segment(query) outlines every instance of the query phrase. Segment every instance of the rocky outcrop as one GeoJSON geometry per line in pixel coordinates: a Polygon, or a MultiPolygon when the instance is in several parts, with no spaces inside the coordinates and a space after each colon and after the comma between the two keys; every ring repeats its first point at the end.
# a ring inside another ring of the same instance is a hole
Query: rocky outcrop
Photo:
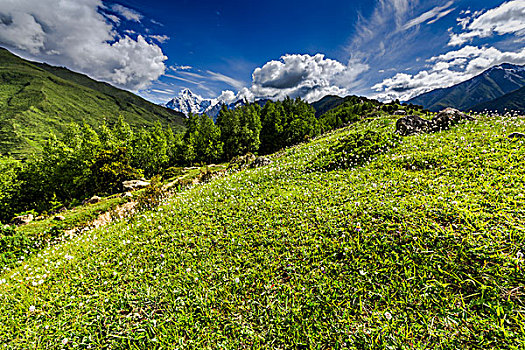
{"type": "Polygon", "coordinates": [[[248,153],[243,156],[238,156],[233,158],[230,162],[227,169],[230,170],[234,170],[239,171],[244,169],[248,167],[251,163],[255,161],[256,157],[256,156],[251,153],[248,153]]]}
{"type": "Polygon", "coordinates": [[[406,116],[401,118],[397,120],[396,125],[396,132],[403,136],[407,136],[412,134],[421,133],[426,133],[432,131],[432,121],[424,119],[418,116],[409,115],[411,116],[406,116]]]}
{"type": "Polygon", "coordinates": [[[142,180],[128,180],[130,181],[125,181],[121,184],[123,184],[123,188],[127,191],[132,191],[144,188],[149,186],[150,184],[149,182],[142,180]]]}
{"type": "Polygon", "coordinates": [[[259,156],[250,164],[250,168],[255,168],[269,165],[273,162],[267,157],[261,156],[259,156]]]}
{"type": "Polygon", "coordinates": [[[431,120],[424,119],[418,116],[411,115],[400,118],[396,123],[396,132],[403,136],[407,136],[413,134],[422,133],[437,132],[448,129],[452,126],[464,121],[472,121],[476,119],[456,109],[451,108],[447,108],[440,112],[431,120]]]}
{"type": "Polygon", "coordinates": [[[509,133],[508,138],[512,139],[525,138],[525,134],[524,133],[514,132],[510,134],[509,133]]]}
{"type": "Polygon", "coordinates": [[[83,200],[83,204],[95,204],[100,202],[101,200],[101,198],[97,196],[95,196],[91,197],[91,198],[84,201],[83,200]]]}
{"type": "Polygon", "coordinates": [[[11,222],[14,225],[18,226],[25,225],[33,221],[34,220],[34,216],[31,214],[26,214],[28,215],[23,215],[15,217],[11,222]]]}

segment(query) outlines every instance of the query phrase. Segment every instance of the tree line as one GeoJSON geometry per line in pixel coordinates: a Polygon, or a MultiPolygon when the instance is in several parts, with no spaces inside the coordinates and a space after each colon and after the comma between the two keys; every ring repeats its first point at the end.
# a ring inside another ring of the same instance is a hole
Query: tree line
{"type": "Polygon", "coordinates": [[[0,221],[7,222],[14,214],[33,209],[39,212],[51,210],[56,207],[74,204],[95,194],[111,194],[122,190],[122,181],[165,173],[168,168],[227,161],[236,156],[248,153],[268,154],[309,139],[327,131],[356,120],[359,115],[376,109],[376,101],[350,101],[316,119],[313,107],[303,100],[287,98],[283,101],[269,102],[262,107],[255,103],[249,104],[233,109],[223,106],[215,123],[208,116],[190,114],[186,122],[185,133],[175,133],[169,128],[163,128],[159,122],[151,129],[134,129],[121,118],[113,125],[103,124],[96,130],[87,125],[72,124],[60,138],[52,135],[43,146],[42,152],[22,162],[4,157],[0,159],[0,221]]]}

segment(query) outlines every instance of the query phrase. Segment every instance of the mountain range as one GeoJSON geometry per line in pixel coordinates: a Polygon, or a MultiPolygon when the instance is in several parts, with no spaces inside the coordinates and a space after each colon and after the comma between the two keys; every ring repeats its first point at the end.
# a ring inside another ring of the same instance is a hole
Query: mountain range
{"type": "Polygon", "coordinates": [[[159,120],[163,126],[170,126],[175,129],[183,128],[185,117],[182,113],[156,105],[130,92],[116,88],[106,83],[96,81],[85,75],[73,72],[68,69],[30,61],[21,58],[0,47],[0,154],[9,154],[17,158],[24,158],[40,148],[47,138],[52,134],[61,135],[69,123],[86,124],[96,128],[105,121],[110,124],[120,116],[133,127],[151,127],[159,120]]]}
{"type": "MultiPolygon", "coordinates": [[[[447,88],[437,89],[418,96],[406,102],[423,106],[431,111],[438,111],[447,107],[453,107],[464,111],[486,109],[494,109],[493,105],[490,101],[496,100],[525,86],[525,66],[513,65],[505,63],[488,69],[479,75],[466,81],[447,88]]],[[[511,96],[503,100],[511,101],[514,98],[511,96]]],[[[498,102],[493,102],[500,106],[503,99],[498,102]]]]}
{"type": "Polygon", "coordinates": [[[486,111],[494,111],[500,113],[504,113],[507,111],[514,111],[522,113],[525,113],[525,85],[524,87],[502,96],[491,101],[479,104],[472,108],[473,111],[481,112],[486,111]]]}
{"type": "MultiPolygon", "coordinates": [[[[223,105],[226,105],[228,109],[233,109],[245,105],[247,101],[239,100],[232,103],[226,103],[218,99],[208,99],[194,93],[189,89],[183,89],[178,95],[164,105],[165,107],[182,113],[187,116],[191,113],[196,114],[205,114],[212,118],[215,121],[223,105]]],[[[268,99],[262,99],[256,101],[261,107],[265,105],[268,99]]]]}

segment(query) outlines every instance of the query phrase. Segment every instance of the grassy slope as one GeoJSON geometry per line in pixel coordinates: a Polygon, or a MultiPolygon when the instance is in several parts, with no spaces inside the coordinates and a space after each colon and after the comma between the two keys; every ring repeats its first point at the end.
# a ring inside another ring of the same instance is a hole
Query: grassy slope
{"type": "Polygon", "coordinates": [[[483,111],[487,110],[492,111],[497,111],[501,113],[505,113],[507,111],[515,111],[522,114],[525,113],[525,87],[524,87],[491,101],[480,104],[474,107],[473,110],[478,111],[483,111]]]}
{"type": "Polygon", "coordinates": [[[39,147],[52,131],[59,135],[69,123],[86,123],[97,128],[105,119],[111,123],[121,114],[129,124],[137,127],[150,126],[158,120],[177,129],[183,122],[183,118],[180,114],[149,102],[128,92],[117,89],[107,84],[96,82],[83,75],[60,68],[30,62],[13,55],[6,50],[0,48],[0,154],[10,153],[21,158],[39,147]]]}
{"type": "MultiPolygon", "coordinates": [[[[525,343],[524,283],[523,261],[516,257],[525,244],[524,143],[506,140],[506,133],[525,130],[525,119],[515,119],[486,119],[438,134],[408,137],[399,148],[361,168],[328,172],[310,168],[317,155],[347,133],[347,128],[275,155],[272,166],[245,171],[185,191],[161,207],[47,250],[13,270],[2,273],[0,288],[0,342],[14,348],[60,348],[64,339],[72,346],[126,348],[370,348],[391,345],[407,348],[518,348],[525,343]]],[[[354,128],[392,128],[393,118],[358,123],[354,128]]]]}

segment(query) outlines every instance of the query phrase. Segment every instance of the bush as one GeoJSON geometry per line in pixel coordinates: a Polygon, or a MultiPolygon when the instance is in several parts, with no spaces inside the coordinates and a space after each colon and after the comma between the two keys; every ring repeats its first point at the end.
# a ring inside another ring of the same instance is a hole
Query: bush
{"type": "Polygon", "coordinates": [[[158,175],[152,178],[150,182],[150,186],[147,187],[138,195],[137,200],[139,210],[148,210],[156,208],[162,201],[165,197],[166,193],[163,189],[161,176],[158,175]]]}
{"type": "Polygon", "coordinates": [[[321,155],[316,164],[318,167],[330,170],[341,168],[344,169],[355,167],[374,160],[375,156],[386,152],[399,144],[400,140],[396,135],[388,132],[379,132],[371,130],[367,130],[360,132],[352,132],[340,140],[326,152],[321,155]]]}

